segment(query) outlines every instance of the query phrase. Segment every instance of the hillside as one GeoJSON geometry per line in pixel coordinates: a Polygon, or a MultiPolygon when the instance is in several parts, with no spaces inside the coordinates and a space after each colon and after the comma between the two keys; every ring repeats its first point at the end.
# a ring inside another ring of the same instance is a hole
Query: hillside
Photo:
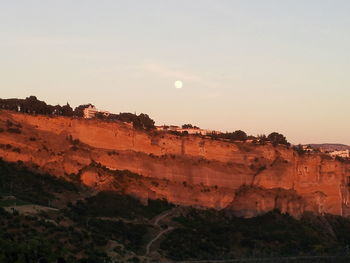
{"type": "MultiPolygon", "coordinates": [[[[159,231],[150,220],[165,211],[172,209],[174,206],[162,200],[150,200],[147,206],[133,197],[119,193],[111,192],[101,192],[97,193],[76,183],[70,183],[47,174],[40,174],[25,167],[20,163],[8,163],[0,159],[0,263],[20,263],[37,262],[41,258],[51,262],[55,260],[72,263],[81,262],[91,263],[108,262],[138,262],[143,256],[148,240],[159,231]]],[[[119,176],[131,176],[127,172],[119,176]]]]}
{"type": "MultiPolygon", "coordinates": [[[[139,200],[120,192],[102,191],[98,193],[76,183],[70,183],[47,174],[40,174],[23,166],[23,164],[0,161],[0,263],[35,263],[39,262],[82,263],[143,262],[168,262],[188,260],[234,259],[250,259],[250,262],[261,262],[251,258],[265,258],[264,262],[323,262],[348,262],[349,258],[350,232],[350,220],[342,217],[329,215],[318,216],[306,212],[299,220],[275,211],[249,219],[232,216],[224,211],[208,210],[175,206],[163,200],[149,200],[146,206],[139,200]]],[[[118,182],[137,175],[127,172],[118,172],[118,182]]]]}
{"type": "Polygon", "coordinates": [[[336,161],[323,154],[299,154],[292,149],[282,145],[277,146],[220,140],[195,135],[179,136],[163,132],[137,130],[125,123],[116,121],[111,122],[68,117],[53,117],[25,114],[8,111],[0,111],[0,157],[7,161],[14,162],[21,161],[27,166],[72,181],[77,181],[97,190],[123,191],[142,200],[153,199],[165,199],[175,204],[196,206],[219,209],[226,208],[237,215],[249,217],[276,209],[290,214],[298,218],[307,210],[319,214],[328,213],[345,216],[349,215],[349,197],[348,178],[350,174],[350,164],[336,161]],[[127,170],[138,175],[122,182],[116,181],[119,170],[127,170]]]}

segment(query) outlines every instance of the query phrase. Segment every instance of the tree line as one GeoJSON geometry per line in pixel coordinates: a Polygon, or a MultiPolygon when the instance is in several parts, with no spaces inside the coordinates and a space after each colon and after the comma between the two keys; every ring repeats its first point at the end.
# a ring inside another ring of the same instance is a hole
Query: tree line
{"type": "Polygon", "coordinates": [[[14,111],[31,114],[54,115],[69,116],[73,116],[74,112],[72,108],[68,102],[65,106],[55,105],[55,106],[47,104],[46,102],[38,100],[36,96],[31,96],[24,99],[0,99],[0,108],[3,109],[14,111]]]}
{"type": "Polygon", "coordinates": [[[254,136],[250,135],[248,136],[244,131],[240,130],[237,130],[233,132],[220,133],[216,133],[208,134],[211,138],[218,139],[224,139],[238,141],[244,141],[251,140],[255,143],[263,144],[270,143],[274,146],[281,144],[289,147],[291,143],[289,143],[284,135],[277,132],[273,132],[271,133],[267,136],[263,134],[262,135],[254,136]]]}
{"type": "MultiPolygon", "coordinates": [[[[57,105],[50,105],[43,101],[38,100],[36,96],[30,96],[24,99],[0,99],[0,109],[15,111],[30,114],[38,114],[52,116],[84,117],[84,109],[95,105],[89,104],[83,104],[78,106],[74,109],[70,106],[68,102],[65,106],[57,105]]],[[[97,113],[95,118],[111,121],[117,121],[128,122],[132,123],[135,128],[145,130],[151,130],[155,128],[155,124],[154,120],[150,118],[147,114],[142,113],[138,115],[130,113],[110,114],[109,116],[105,116],[101,113],[97,113]]]]}
{"type": "MultiPolygon", "coordinates": [[[[84,104],[77,106],[74,110],[68,103],[64,106],[58,105],[50,105],[43,101],[39,100],[34,96],[30,96],[24,99],[0,99],[0,109],[10,110],[30,114],[39,114],[51,116],[84,117],[84,109],[95,105],[89,104],[84,104]]],[[[257,143],[264,144],[268,142],[272,143],[275,146],[279,144],[290,146],[290,145],[285,136],[277,132],[273,132],[267,136],[266,135],[248,136],[243,130],[235,130],[237,131],[217,134],[218,133],[207,134],[214,139],[224,139],[240,141],[245,141],[250,139],[257,143]]],[[[124,113],[114,114],[112,113],[107,116],[99,112],[95,116],[95,118],[107,121],[119,121],[132,123],[134,128],[142,130],[151,130],[155,129],[155,122],[146,114],[142,113],[138,115],[131,113],[124,113]]],[[[184,124],[181,128],[188,128],[199,129],[199,127],[189,124],[184,124]]]]}

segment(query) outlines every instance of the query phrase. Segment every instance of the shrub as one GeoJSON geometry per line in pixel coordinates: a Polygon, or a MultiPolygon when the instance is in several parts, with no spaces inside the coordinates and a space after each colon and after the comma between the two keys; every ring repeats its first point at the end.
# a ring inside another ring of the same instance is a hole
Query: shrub
{"type": "Polygon", "coordinates": [[[185,124],[181,126],[183,127],[181,128],[186,129],[200,129],[200,128],[191,124],[185,124]]]}
{"type": "Polygon", "coordinates": [[[8,127],[7,132],[18,134],[21,134],[21,130],[18,128],[9,128],[8,127]]]}
{"type": "Polygon", "coordinates": [[[13,148],[12,151],[15,152],[20,153],[21,151],[21,149],[17,147],[15,148],[13,148]]]}
{"type": "Polygon", "coordinates": [[[297,152],[299,156],[300,155],[303,155],[307,152],[302,148],[304,147],[300,144],[297,146],[293,146],[293,150],[297,152]]]}
{"type": "Polygon", "coordinates": [[[248,137],[246,133],[244,131],[240,130],[235,130],[237,131],[224,133],[219,134],[215,134],[215,133],[207,135],[215,139],[224,139],[233,140],[242,141],[246,141],[248,137]]]}

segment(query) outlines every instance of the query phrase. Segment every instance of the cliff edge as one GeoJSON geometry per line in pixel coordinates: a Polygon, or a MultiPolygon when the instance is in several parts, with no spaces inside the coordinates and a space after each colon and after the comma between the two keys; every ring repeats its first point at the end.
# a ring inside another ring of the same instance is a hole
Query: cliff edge
{"type": "Polygon", "coordinates": [[[241,216],[250,217],[276,209],[297,217],[306,211],[322,214],[327,213],[345,216],[350,216],[349,199],[350,165],[316,153],[300,155],[293,150],[281,145],[277,146],[218,140],[192,135],[178,136],[163,132],[146,132],[135,129],[126,123],[118,122],[106,122],[76,118],[38,116],[0,110],[0,157],[7,161],[13,162],[22,161],[28,166],[70,180],[78,180],[91,187],[101,190],[121,191],[137,196],[143,200],[161,198],[177,204],[221,209],[225,208],[241,216]],[[130,177],[119,176],[118,170],[130,170],[130,177]]]}

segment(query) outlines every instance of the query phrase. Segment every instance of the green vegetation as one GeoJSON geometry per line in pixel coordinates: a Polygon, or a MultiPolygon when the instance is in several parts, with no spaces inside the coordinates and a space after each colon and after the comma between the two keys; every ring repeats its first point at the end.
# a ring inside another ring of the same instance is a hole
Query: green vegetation
{"type": "Polygon", "coordinates": [[[237,130],[233,132],[220,133],[220,134],[215,133],[207,135],[214,139],[224,139],[238,141],[246,141],[248,137],[246,133],[244,131],[240,130],[237,130]]]}
{"type": "Polygon", "coordinates": [[[43,101],[38,100],[35,96],[31,96],[24,99],[0,99],[0,108],[3,109],[21,112],[24,113],[36,114],[51,115],[73,116],[73,110],[68,103],[63,106],[58,105],[54,106],[47,104],[43,101]]]}
{"type": "Polygon", "coordinates": [[[84,109],[90,107],[90,106],[93,107],[94,105],[93,106],[90,102],[89,104],[84,104],[77,106],[74,110],[74,115],[79,117],[83,117],[84,115],[84,109]]]}
{"type": "MultiPolygon", "coordinates": [[[[120,121],[125,122],[132,123],[134,128],[142,130],[153,130],[155,127],[155,122],[146,114],[140,113],[142,114],[136,115],[137,114],[128,113],[110,114],[107,116],[102,113],[98,112],[95,117],[98,119],[108,121],[120,121]]],[[[74,111],[74,115],[79,117],[83,117],[83,113],[84,109],[90,106],[95,106],[91,104],[84,104],[77,107],[76,107],[74,111]]]]}
{"type": "Polygon", "coordinates": [[[138,115],[130,113],[126,113],[112,114],[106,116],[101,113],[97,113],[99,114],[96,114],[96,117],[103,120],[112,121],[120,121],[125,122],[132,123],[134,128],[141,130],[144,130],[149,131],[155,129],[155,124],[154,120],[150,118],[147,114],[142,113],[138,115]]]}
{"type": "MultiPolygon", "coordinates": [[[[23,166],[23,163],[9,163],[0,159],[0,196],[5,198],[0,198],[0,262],[9,263],[36,263],[41,258],[53,263],[61,257],[61,262],[76,263],[93,263],[112,262],[110,251],[126,258],[123,262],[130,260],[137,263],[138,259],[137,255],[144,255],[146,245],[157,232],[157,226],[151,225],[150,219],[175,207],[164,200],[149,200],[146,206],[136,198],[120,193],[105,191],[78,201],[70,203],[62,210],[48,210],[31,216],[20,214],[19,205],[34,204],[46,205],[56,198],[57,194],[79,194],[83,189],[75,184],[44,174],[40,174],[23,166]],[[18,211],[6,212],[2,207],[12,206],[16,203],[18,211]]],[[[350,219],[328,215],[321,217],[306,214],[299,220],[275,211],[254,218],[246,219],[235,217],[224,211],[189,209],[183,208],[183,215],[165,223],[161,221],[160,226],[164,229],[171,226],[176,228],[166,233],[160,240],[160,251],[165,257],[175,260],[197,260],[299,256],[321,256],[336,255],[344,258],[350,255],[350,219]]],[[[131,179],[138,179],[138,175],[127,171],[113,171],[117,179],[125,184],[131,179]]],[[[91,163],[92,167],[106,168],[97,163],[91,163]]],[[[80,142],[70,138],[73,145],[80,142]]]]}
{"type": "Polygon", "coordinates": [[[40,258],[44,257],[48,260],[53,261],[65,253],[64,249],[57,243],[57,239],[51,238],[49,240],[47,235],[52,236],[50,229],[56,227],[51,224],[40,222],[37,218],[20,216],[15,214],[13,215],[0,208],[0,262],[5,263],[32,263],[37,262],[40,258]]]}
{"type": "Polygon", "coordinates": [[[340,162],[350,164],[350,158],[346,157],[344,157],[336,156],[335,159],[336,160],[340,162]]]}
{"type": "MultiPolygon", "coordinates": [[[[49,262],[61,262],[74,263],[79,262],[100,263],[111,262],[106,254],[103,250],[100,245],[96,245],[98,241],[94,234],[84,229],[76,227],[65,227],[61,225],[56,225],[51,217],[50,221],[40,216],[24,216],[17,213],[11,214],[0,208],[0,263],[26,263],[49,262]],[[79,254],[83,255],[79,260],[76,256],[79,254]]],[[[49,218],[50,214],[44,217],[49,218]]]]}
{"type": "Polygon", "coordinates": [[[294,152],[295,150],[298,154],[299,155],[301,156],[305,154],[306,152],[301,144],[300,144],[296,146],[293,146],[294,152]]]}
{"type": "MultiPolygon", "coordinates": [[[[51,116],[70,116],[83,117],[84,113],[83,114],[84,109],[90,106],[94,106],[90,103],[88,104],[83,104],[78,106],[73,110],[71,106],[67,102],[67,104],[63,106],[57,105],[56,106],[50,105],[43,101],[38,100],[36,96],[31,96],[24,99],[0,99],[0,109],[4,109],[14,111],[31,114],[39,114],[51,116]]],[[[134,128],[147,131],[155,129],[155,124],[154,120],[150,118],[147,114],[142,113],[138,115],[130,113],[111,114],[108,116],[103,115],[102,113],[97,113],[96,118],[108,121],[117,121],[128,122],[132,123],[134,128]]],[[[21,133],[20,127],[8,127],[6,131],[13,133],[21,133]]],[[[1,133],[5,130],[0,130],[1,133]]]]}
{"type": "Polygon", "coordinates": [[[16,147],[11,146],[13,145],[7,144],[0,144],[0,149],[9,150],[13,151],[14,152],[20,153],[21,152],[20,148],[16,147]]]}
{"type": "Polygon", "coordinates": [[[238,131],[216,134],[218,133],[207,134],[209,135],[206,135],[214,139],[224,139],[234,141],[245,141],[249,139],[252,140],[253,143],[257,144],[264,145],[268,142],[270,142],[273,146],[282,145],[289,147],[290,145],[285,136],[279,133],[275,132],[273,132],[267,136],[263,134],[261,135],[255,136],[257,137],[250,135],[249,137],[244,131],[240,130],[236,130],[238,131]]]}
{"type": "Polygon", "coordinates": [[[166,210],[170,209],[174,206],[163,200],[149,200],[148,205],[144,205],[137,199],[130,196],[107,191],[103,191],[94,196],[88,198],[83,201],[78,201],[75,205],[69,204],[65,211],[65,215],[74,221],[80,227],[86,228],[92,235],[95,244],[101,246],[106,245],[108,240],[114,240],[122,244],[127,249],[136,252],[141,252],[145,243],[144,239],[146,235],[151,227],[146,219],[150,219],[166,210]]]}
{"type": "Polygon", "coordinates": [[[114,217],[130,219],[135,219],[146,218],[150,219],[164,211],[171,209],[173,205],[163,200],[149,200],[147,205],[143,205],[138,199],[124,194],[120,194],[115,192],[106,191],[102,191],[95,196],[85,199],[85,201],[78,201],[74,206],[70,205],[69,215],[75,219],[90,217],[114,217]]]}
{"type": "Polygon", "coordinates": [[[67,191],[76,192],[79,190],[79,186],[58,178],[45,174],[39,174],[26,168],[20,163],[9,163],[0,159],[0,195],[11,195],[15,196],[19,199],[30,203],[42,205],[47,205],[56,198],[54,193],[61,193],[67,191]]]}
{"type": "Polygon", "coordinates": [[[267,136],[267,139],[275,146],[277,146],[278,144],[287,145],[285,146],[290,146],[290,144],[287,140],[285,136],[281,134],[276,132],[273,132],[267,136]]]}
{"type": "Polygon", "coordinates": [[[182,127],[184,129],[201,129],[199,127],[191,124],[183,124],[182,127]]]}
{"type": "MultiPolygon", "coordinates": [[[[152,227],[147,220],[174,206],[165,201],[159,200],[150,200],[148,205],[144,205],[138,200],[132,197],[111,192],[101,192],[94,196],[84,199],[73,204],[69,203],[67,207],[61,210],[51,210],[43,211],[32,216],[26,216],[14,210],[10,214],[0,207],[0,263],[37,263],[40,258],[49,262],[54,262],[60,257],[62,262],[77,263],[93,263],[112,262],[107,252],[112,240],[118,244],[115,250],[121,255],[129,255],[133,260],[137,260],[132,251],[142,255],[146,241],[145,239],[152,227]]],[[[0,198],[0,206],[6,207],[16,205],[20,212],[20,205],[33,204],[47,205],[48,201],[55,199],[57,193],[65,194],[83,191],[76,185],[48,175],[36,173],[26,168],[20,163],[10,163],[0,160],[0,198]]],[[[124,174],[127,171],[119,171],[124,174]]]]}
{"type": "Polygon", "coordinates": [[[136,252],[141,251],[145,242],[143,240],[150,226],[143,224],[126,223],[121,220],[114,221],[108,220],[102,220],[94,218],[88,221],[88,228],[92,234],[94,239],[95,244],[100,246],[102,245],[106,245],[108,240],[114,240],[124,245],[125,248],[136,252]]]}
{"type": "Polygon", "coordinates": [[[176,260],[183,260],[196,259],[200,260],[211,259],[227,259],[252,257],[256,258],[263,257],[297,256],[310,255],[330,255],[332,254],[349,255],[350,235],[350,223],[349,219],[333,216],[325,216],[326,223],[322,224],[322,219],[315,216],[305,216],[301,220],[297,220],[288,215],[280,214],[278,211],[270,212],[264,215],[249,219],[240,218],[227,216],[225,213],[211,210],[203,211],[193,209],[188,215],[179,217],[176,220],[183,226],[167,234],[166,238],[161,244],[161,248],[166,256],[176,260]],[[335,238],[332,234],[327,224],[330,224],[336,234],[335,238]]]}

